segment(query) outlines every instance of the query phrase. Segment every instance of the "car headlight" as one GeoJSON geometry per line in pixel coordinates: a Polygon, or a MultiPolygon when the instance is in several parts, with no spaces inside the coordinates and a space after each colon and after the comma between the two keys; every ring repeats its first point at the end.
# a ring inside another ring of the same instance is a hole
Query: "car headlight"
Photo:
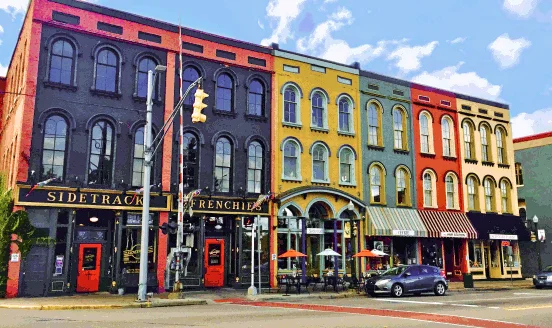
{"type": "Polygon", "coordinates": [[[537,279],[537,276],[535,275],[533,275],[533,279],[537,279]]]}
{"type": "Polygon", "coordinates": [[[547,282],[552,282],[552,276],[547,276],[547,282]]]}
{"type": "Polygon", "coordinates": [[[382,279],[384,280],[380,280],[376,282],[376,285],[381,286],[381,285],[385,285],[391,281],[390,279],[382,279]]]}

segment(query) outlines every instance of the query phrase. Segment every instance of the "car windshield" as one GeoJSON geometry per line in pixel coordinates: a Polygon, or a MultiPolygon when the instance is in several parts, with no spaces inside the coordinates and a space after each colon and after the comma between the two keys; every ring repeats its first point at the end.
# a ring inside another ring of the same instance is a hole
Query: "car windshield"
{"type": "Polygon", "coordinates": [[[390,269],[384,272],[381,276],[390,276],[399,275],[406,271],[408,267],[404,266],[400,266],[402,267],[398,267],[390,269]]]}
{"type": "Polygon", "coordinates": [[[549,266],[547,267],[542,271],[545,272],[552,272],[552,266],[549,266]]]}

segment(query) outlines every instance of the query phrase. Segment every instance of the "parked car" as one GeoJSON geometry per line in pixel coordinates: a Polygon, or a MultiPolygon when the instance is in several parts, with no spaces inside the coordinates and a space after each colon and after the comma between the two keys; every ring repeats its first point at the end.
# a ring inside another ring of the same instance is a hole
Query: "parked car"
{"type": "Polygon", "coordinates": [[[395,297],[400,297],[407,293],[417,295],[426,292],[432,292],[438,296],[444,296],[448,287],[448,283],[444,272],[436,267],[425,265],[405,265],[390,269],[378,276],[370,278],[366,281],[365,286],[366,293],[371,296],[378,294],[389,294],[395,297]]]}
{"type": "Polygon", "coordinates": [[[549,266],[536,275],[533,276],[533,282],[534,286],[538,289],[540,289],[544,287],[552,287],[552,266],[549,266]]]}

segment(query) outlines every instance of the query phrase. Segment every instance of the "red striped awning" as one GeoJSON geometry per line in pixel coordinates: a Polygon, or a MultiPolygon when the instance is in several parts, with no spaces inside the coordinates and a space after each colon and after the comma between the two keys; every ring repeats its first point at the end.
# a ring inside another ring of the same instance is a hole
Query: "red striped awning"
{"type": "Polygon", "coordinates": [[[448,211],[440,211],[418,210],[420,216],[427,229],[429,238],[458,238],[477,239],[478,234],[465,213],[448,211]]]}

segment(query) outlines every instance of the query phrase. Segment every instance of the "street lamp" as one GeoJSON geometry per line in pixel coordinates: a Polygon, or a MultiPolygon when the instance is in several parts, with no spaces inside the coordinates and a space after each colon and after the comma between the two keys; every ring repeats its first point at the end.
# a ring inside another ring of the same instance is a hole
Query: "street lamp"
{"type": "MultiPolygon", "coordinates": [[[[538,268],[539,272],[542,271],[542,264],[540,248],[540,242],[538,239],[538,238],[536,238],[533,240],[532,241],[537,243],[536,248],[537,246],[538,264],[538,268]]],[[[538,218],[535,214],[532,219],[533,222],[535,226],[535,233],[537,237],[538,237],[538,218]]]]}
{"type": "MultiPolygon", "coordinates": [[[[356,246],[355,237],[355,230],[354,219],[353,215],[354,205],[352,201],[350,200],[347,206],[347,210],[349,211],[350,223],[350,236],[352,247],[352,251],[355,252],[355,244],[356,246]]],[[[356,277],[356,259],[352,257],[351,268],[351,273],[355,275],[356,277]]]]}

